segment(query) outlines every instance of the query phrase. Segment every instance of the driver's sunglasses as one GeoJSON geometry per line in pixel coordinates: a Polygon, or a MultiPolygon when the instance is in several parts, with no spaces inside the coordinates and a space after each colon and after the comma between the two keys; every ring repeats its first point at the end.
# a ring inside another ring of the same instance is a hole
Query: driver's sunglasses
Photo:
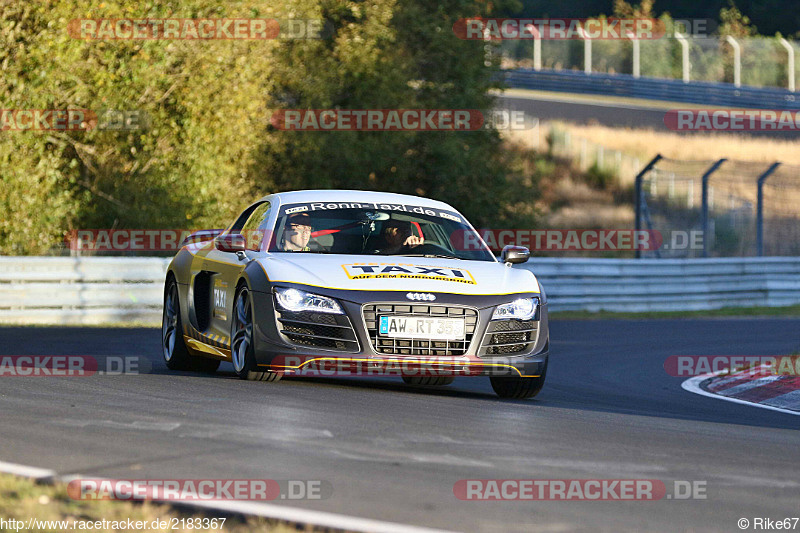
{"type": "Polygon", "coordinates": [[[290,224],[286,227],[291,231],[293,231],[297,233],[312,232],[312,228],[310,226],[293,224],[290,224]]]}

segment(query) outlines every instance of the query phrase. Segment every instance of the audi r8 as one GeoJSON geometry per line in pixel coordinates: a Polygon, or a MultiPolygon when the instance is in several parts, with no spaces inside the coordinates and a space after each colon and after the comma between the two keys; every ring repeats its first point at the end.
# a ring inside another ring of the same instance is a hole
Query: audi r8
{"type": "Polygon", "coordinates": [[[546,296],[532,271],[514,266],[528,260],[528,249],[506,246],[498,260],[463,215],[446,203],[413,196],[368,191],[310,190],[271,194],[250,205],[222,232],[200,232],[185,242],[169,265],[165,283],[162,334],[163,355],[168,368],[214,372],[222,361],[230,362],[239,378],[275,382],[285,375],[300,375],[312,368],[323,374],[381,374],[395,368],[408,384],[438,386],[450,384],[456,376],[488,376],[495,393],[504,398],[528,398],[537,395],[544,383],[550,354],[546,296]]]}

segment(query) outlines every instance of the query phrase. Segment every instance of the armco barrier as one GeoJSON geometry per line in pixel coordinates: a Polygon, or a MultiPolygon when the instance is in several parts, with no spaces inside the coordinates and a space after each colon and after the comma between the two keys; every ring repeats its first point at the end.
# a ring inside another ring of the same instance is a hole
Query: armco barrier
{"type": "Polygon", "coordinates": [[[0,323],[49,324],[92,324],[144,322],[153,324],[160,321],[164,279],[170,259],[146,257],[137,258],[121,257],[0,257],[0,323]]]}
{"type": "Polygon", "coordinates": [[[656,100],[661,100],[740,108],[800,110],[800,93],[777,88],[739,87],[729,83],[696,81],[685,83],[681,80],[640,77],[636,78],[628,74],[606,74],[559,70],[508,69],[503,72],[507,87],[538,90],[604,95],[656,100]]]}
{"type": "Polygon", "coordinates": [[[548,297],[551,311],[578,310],[597,311],[601,310],[638,312],[651,311],[704,310],[726,307],[781,306],[800,304],[800,257],[684,259],[620,259],[540,258],[533,257],[523,267],[532,270],[540,281],[548,297]]]}
{"type": "MultiPolygon", "coordinates": [[[[800,257],[685,259],[644,259],[534,258],[520,267],[535,272],[548,296],[551,311],[577,310],[642,311],[697,310],[725,307],[778,306],[800,304],[800,257]]],[[[47,324],[95,324],[140,322],[154,325],[160,322],[164,280],[169,258],[89,257],[0,257],[0,323],[47,324]]]]}

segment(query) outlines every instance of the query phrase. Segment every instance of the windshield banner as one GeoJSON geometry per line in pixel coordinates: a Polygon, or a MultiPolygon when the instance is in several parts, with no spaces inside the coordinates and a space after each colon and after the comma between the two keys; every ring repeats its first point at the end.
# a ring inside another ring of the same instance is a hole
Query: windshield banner
{"type": "Polygon", "coordinates": [[[323,212],[332,210],[349,209],[365,209],[405,213],[441,217],[456,222],[463,223],[463,218],[455,212],[443,210],[436,208],[418,206],[402,204],[384,203],[348,202],[324,203],[326,202],[313,202],[315,203],[289,204],[282,207],[282,215],[289,215],[304,212],[308,213],[315,212],[323,212]]]}

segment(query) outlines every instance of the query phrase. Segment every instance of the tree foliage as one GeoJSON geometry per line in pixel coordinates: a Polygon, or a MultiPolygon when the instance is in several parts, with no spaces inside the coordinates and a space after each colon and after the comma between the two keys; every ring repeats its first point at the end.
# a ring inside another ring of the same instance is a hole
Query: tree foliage
{"type": "Polygon", "coordinates": [[[485,67],[483,43],[459,40],[451,29],[456,19],[520,7],[514,0],[489,3],[481,0],[375,0],[370,2],[331,0],[232,1],[217,7],[201,0],[100,3],[77,0],[41,0],[35,3],[0,0],[0,92],[4,109],[62,109],[66,108],[134,110],[146,115],[146,128],[129,131],[0,131],[0,210],[0,254],[44,253],[73,228],[181,228],[220,227],[257,195],[288,189],[341,187],[405,192],[449,200],[479,224],[529,224],[532,216],[523,206],[531,199],[519,194],[519,177],[508,155],[501,152],[498,132],[285,132],[268,126],[272,109],[368,108],[487,109],[493,104],[486,91],[495,86],[496,65],[485,67]],[[66,25],[75,18],[191,18],[321,18],[330,21],[334,31],[324,39],[253,41],[78,40],[69,36],[66,25]]]}

